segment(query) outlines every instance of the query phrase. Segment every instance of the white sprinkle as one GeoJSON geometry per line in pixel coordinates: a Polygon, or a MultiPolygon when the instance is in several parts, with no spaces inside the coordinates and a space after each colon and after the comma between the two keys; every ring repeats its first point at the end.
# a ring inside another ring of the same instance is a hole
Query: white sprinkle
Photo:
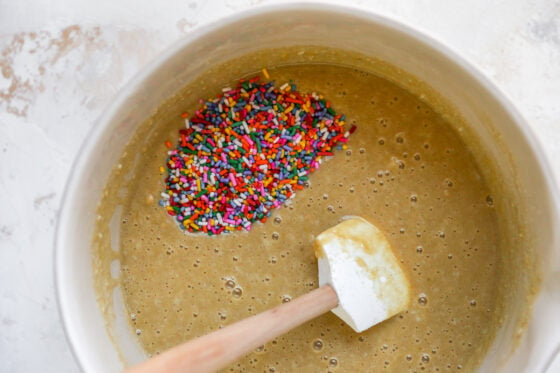
{"type": "Polygon", "coordinates": [[[165,199],[169,199],[170,197],[167,193],[163,193],[162,191],[161,196],[161,197],[165,199]]]}
{"type": "Polygon", "coordinates": [[[185,127],[188,129],[190,129],[190,122],[188,118],[186,118],[185,121],[185,127]]]}
{"type": "Polygon", "coordinates": [[[225,87],[227,88],[223,88],[222,91],[223,92],[228,92],[232,90],[230,87],[225,87]]]}
{"type": "Polygon", "coordinates": [[[281,89],[282,91],[286,89],[289,85],[290,84],[286,83],[280,87],[280,91],[281,89]]]}

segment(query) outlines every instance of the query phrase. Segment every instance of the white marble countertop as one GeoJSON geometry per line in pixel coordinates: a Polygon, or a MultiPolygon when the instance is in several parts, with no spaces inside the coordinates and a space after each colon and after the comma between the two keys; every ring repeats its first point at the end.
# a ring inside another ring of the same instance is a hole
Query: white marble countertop
{"type": "MultiPolygon", "coordinates": [[[[58,313],[53,285],[53,243],[58,211],[72,163],[95,120],[121,87],[150,60],[174,42],[201,25],[241,10],[277,1],[253,0],[172,0],[165,2],[141,0],[53,0],[49,1],[25,0],[14,1],[0,0],[0,328],[0,372],[71,372],[79,371],[65,339],[58,313]]],[[[555,173],[560,176],[560,4],[557,0],[468,1],[428,0],[409,1],[381,0],[374,1],[330,1],[349,4],[388,16],[419,29],[448,45],[484,72],[514,103],[530,124],[549,157],[555,173]]]]}

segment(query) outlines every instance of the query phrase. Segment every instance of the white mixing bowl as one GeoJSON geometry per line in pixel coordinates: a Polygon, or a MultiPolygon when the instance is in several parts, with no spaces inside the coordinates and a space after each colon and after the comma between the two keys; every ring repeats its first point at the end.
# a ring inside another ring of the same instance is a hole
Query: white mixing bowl
{"type": "MultiPolygon", "coordinates": [[[[123,89],[96,124],[75,164],[67,188],[57,232],[55,268],[59,304],[67,336],[77,359],[86,372],[116,372],[124,368],[118,350],[130,363],[144,358],[122,318],[115,330],[108,331],[94,293],[91,253],[91,243],[97,206],[109,174],[138,124],[148,117],[163,100],[171,96],[209,66],[259,49],[295,45],[316,45],[349,50],[384,60],[410,73],[431,86],[453,105],[480,139],[489,157],[495,161],[502,178],[516,189],[517,201],[511,204],[525,220],[525,236],[530,237],[542,278],[529,322],[518,347],[514,350],[519,315],[514,309],[526,307],[527,298],[510,294],[511,311],[480,371],[544,372],[557,352],[560,339],[560,323],[557,318],[560,313],[560,240],[555,228],[560,227],[558,197],[546,159],[524,120],[498,90],[475,69],[446,47],[417,31],[388,19],[359,10],[313,4],[287,4],[258,8],[198,29],[150,64],[123,89]]],[[[519,273],[521,287],[523,281],[524,273],[519,273]]]]}

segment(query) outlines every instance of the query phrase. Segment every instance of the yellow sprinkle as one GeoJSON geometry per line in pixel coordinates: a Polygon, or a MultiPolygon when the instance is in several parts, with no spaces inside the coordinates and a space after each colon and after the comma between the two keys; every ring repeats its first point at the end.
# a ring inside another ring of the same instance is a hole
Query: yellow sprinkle
{"type": "Polygon", "coordinates": [[[348,148],[347,145],[343,145],[342,148],[344,150],[346,150],[348,148]]]}
{"type": "Polygon", "coordinates": [[[161,174],[163,174],[165,170],[163,166],[160,166],[159,170],[161,174]]]}
{"type": "Polygon", "coordinates": [[[266,79],[270,79],[270,76],[266,68],[264,68],[263,67],[262,72],[266,79]]]}
{"type": "Polygon", "coordinates": [[[189,224],[191,225],[191,227],[197,230],[199,230],[199,226],[197,224],[193,223],[189,224]]]}

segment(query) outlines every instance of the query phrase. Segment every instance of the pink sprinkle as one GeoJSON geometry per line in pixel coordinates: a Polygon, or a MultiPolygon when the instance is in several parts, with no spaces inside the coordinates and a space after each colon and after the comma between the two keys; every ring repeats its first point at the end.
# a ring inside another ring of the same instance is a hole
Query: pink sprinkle
{"type": "Polygon", "coordinates": [[[249,144],[250,145],[252,146],[254,144],[252,140],[250,139],[248,135],[244,135],[243,137],[249,144]]]}
{"type": "Polygon", "coordinates": [[[344,137],[343,137],[338,140],[341,142],[346,143],[348,142],[348,138],[344,137]]]}
{"type": "Polygon", "coordinates": [[[227,159],[225,153],[221,153],[221,157],[222,161],[227,163],[227,159]]]}
{"type": "Polygon", "coordinates": [[[230,172],[229,177],[229,178],[231,182],[234,187],[237,186],[237,183],[235,178],[232,172],[231,174],[230,172]]]}
{"type": "Polygon", "coordinates": [[[207,173],[203,173],[203,182],[206,183],[208,182],[207,175],[207,173]]]}

